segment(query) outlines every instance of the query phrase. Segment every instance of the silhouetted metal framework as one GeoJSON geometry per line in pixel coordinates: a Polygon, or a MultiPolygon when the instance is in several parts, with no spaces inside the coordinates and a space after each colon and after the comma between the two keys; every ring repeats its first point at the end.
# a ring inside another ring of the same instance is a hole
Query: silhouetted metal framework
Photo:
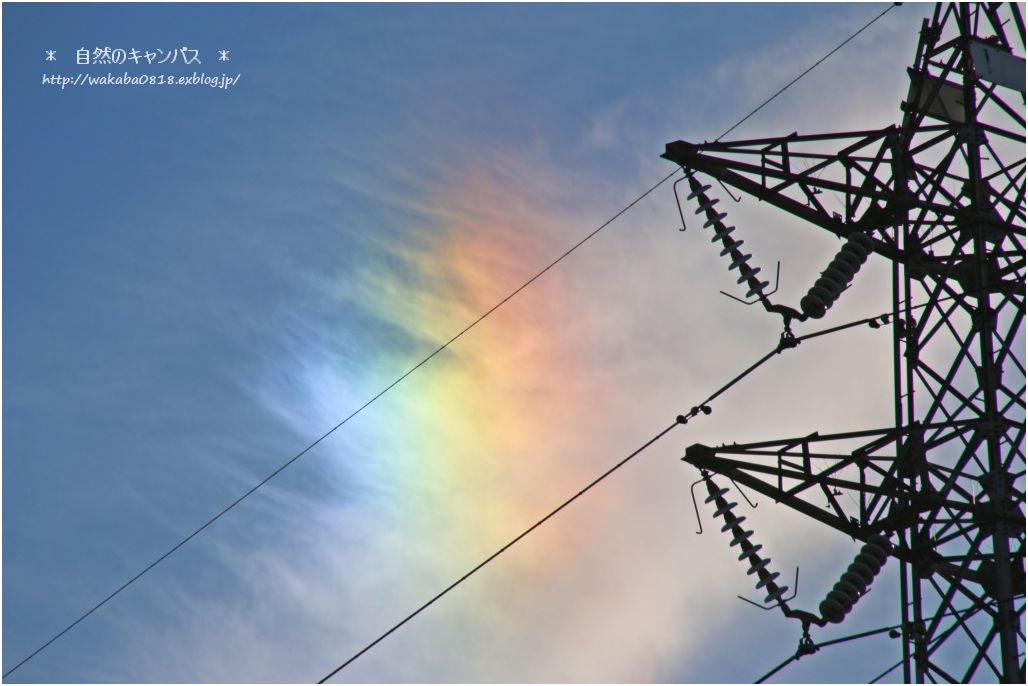
{"type": "MultiPolygon", "coordinates": [[[[721,474],[863,542],[884,534],[900,567],[904,678],[906,682],[983,680],[1024,683],[1025,437],[1025,139],[1024,22],[1017,5],[938,5],[922,27],[900,124],[879,130],[696,144],[679,141],[668,144],[664,156],[692,175],[708,175],[844,239],[862,232],[873,239],[873,252],[893,262],[893,315],[885,320],[894,333],[895,426],[831,435],[809,435],[742,445],[690,446],[684,459],[709,474],[721,474]]],[[[766,303],[802,321],[815,315],[766,303]]],[[[845,406],[844,392],[832,401],[845,406]]]]}

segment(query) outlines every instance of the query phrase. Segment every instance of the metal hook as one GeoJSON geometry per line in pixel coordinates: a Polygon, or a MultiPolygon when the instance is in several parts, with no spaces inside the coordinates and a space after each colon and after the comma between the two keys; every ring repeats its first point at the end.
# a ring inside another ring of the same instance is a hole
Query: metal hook
{"type": "Polygon", "coordinates": [[[794,579],[793,594],[787,598],[783,598],[781,602],[787,602],[793,600],[797,596],[798,592],[798,588],[799,570],[798,565],[795,570],[794,579]]]}
{"type": "Polygon", "coordinates": [[[705,481],[707,477],[705,476],[691,484],[690,491],[699,529],[695,534],[699,535],[703,533],[702,523],[694,491],[695,486],[705,481]]]}
{"type": "Polygon", "coordinates": [[[741,600],[762,610],[766,611],[770,611],[775,609],[778,605],[765,606],[743,597],[739,595],[735,596],[740,600],[741,600]]]}
{"type": "Polygon", "coordinates": [[[673,191],[676,199],[676,203],[682,224],[682,228],[678,230],[682,232],[687,230],[679,196],[677,192],[677,185],[683,181],[687,180],[688,176],[684,176],[673,183],[673,191]]]}
{"type": "Polygon", "coordinates": [[[741,197],[735,197],[729,189],[725,185],[720,179],[716,179],[721,186],[723,190],[727,193],[732,200],[737,203],[741,202],[741,197]]]}
{"type": "Polygon", "coordinates": [[[756,503],[752,502],[743,490],[734,480],[729,477],[729,479],[735,487],[752,509],[756,509],[758,506],[756,503]]]}
{"type": "Polygon", "coordinates": [[[773,290],[767,293],[757,297],[749,301],[743,300],[724,291],[718,291],[724,296],[748,306],[753,305],[775,294],[779,290],[780,276],[780,261],[778,261],[776,268],[776,277],[775,286],[773,290]]]}
{"type": "Polygon", "coordinates": [[[780,279],[780,268],[781,264],[780,260],[776,262],[776,278],[775,287],[773,290],[766,294],[766,298],[774,294],[778,291],[779,287],[780,279]]]}
{"type": "Polygon", "coordinates": [[[795,573],[793,591],[792,595],[786,598],[782,598],[778,601],[769,605],[758,603],[738,595],[735,597],[764,611],[770,611],[794,599],[798,592],[798,587],[799,569],[797,565],[795,573]]]}

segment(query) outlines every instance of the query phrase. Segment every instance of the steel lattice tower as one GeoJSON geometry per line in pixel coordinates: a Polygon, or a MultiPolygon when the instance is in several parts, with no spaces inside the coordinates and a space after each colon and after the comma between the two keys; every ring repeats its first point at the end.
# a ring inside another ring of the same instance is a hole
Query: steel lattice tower
{"type": "MultiPolygon", "coordinates": [[[[682,166],[709,221],[758,301],[785,319],[787,343],[790,322],[822,317],[847,284],[831,264],[798,309],[771,304],[730,238],[698,177],[710,176],[782,210],[892,261],[892,315],[871,326],[890,325],[894,339],[894,426],[830,435],[817,434],[741,445],[690,446],[684,459],[708,474],[722,474],[862,542],[888,540],[900,569],[904,680],[908,682],[992,680],[1024,684],[1025,436],[1025,213],[1024,22],[1018,5],[940,4],[923,24],[900,124],[877,130],[697,144],[670,142],[663,157],[682,166]],[[837,198],[842,213],[825,208],[829,196],[837,198]]],[[[805,624],[834,622],[823,601],[820,614],[789,611],[773,581],[760,569],[770,600],[805,624]]],[[[863,593],[860,587],[849,596],[850,607],[863,593]]],[[[724,497],[717,501],[718,514],[725,513],[724,497]]]]}

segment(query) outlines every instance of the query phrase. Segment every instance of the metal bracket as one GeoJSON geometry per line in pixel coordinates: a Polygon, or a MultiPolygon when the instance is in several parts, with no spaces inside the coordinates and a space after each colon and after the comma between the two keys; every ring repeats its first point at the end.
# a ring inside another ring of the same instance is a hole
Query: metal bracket
{"type": "MultiPolygon", "coordinates": [[[[677,190],[677,185],[683,181],[687,180],[689,176],[684,176],[673,183],[673,190],[676,200],[676,204],[680,216],[682,227],[678,229],[681,233],[687,230],[683,212],[681,206],[681,202],[677,190]]],[[[685,173],[684,167],[682,167],[683,173],[685,173]]]]}
{"type": "Polygon", "coordinates": [[[758,506],[756,503],[752,502],[743,490],[730,476],[729,479],[730,481],[740,494],[750,506],[752,509],[756,509],[758,506]]]}
{"type": "Polygon", "coordinates": [[[719,184],[722,188],[734,202],[739,203],[741,202],[741,197],[734,196],[730,190],[720,179],[716,179],[719,184]]]}
{"type": "Polygon", "coordinates": [[[702,522],[699,511],[694,490],[695,486],[705,481],[707,477],[706,473],[700,472],[704,475],[690,486],[690,491],[691,495],[697,522],[700,529],[695,533],[700,536],[703,532],[702,522]]]}
{"type": "Polygon", "coordinates": [[[758,603],[738,595],[736,597],[741,600],[762,610],[766,611],[770,611],[775,609],[794,599],[798,592],[799,567],[796,567],[793,590],[793,594],[786,598],[783,598],[776,602],[768,605],[758,603]]]}
{"type": "MultiPolygon", "coordinates": [[[[718,291],[723,295],[744,305],[750,306],[762,301],[762,298],[758,297],[748,301],[742,299],[732,295],[724,291],[718,291]]],[[[778,261],[776,268],[776,279],[775,286],[773,290],[765,294],[763,299],[765,299],[776,293],[779,289],[780,273],[780,261],[778,261]]]]}

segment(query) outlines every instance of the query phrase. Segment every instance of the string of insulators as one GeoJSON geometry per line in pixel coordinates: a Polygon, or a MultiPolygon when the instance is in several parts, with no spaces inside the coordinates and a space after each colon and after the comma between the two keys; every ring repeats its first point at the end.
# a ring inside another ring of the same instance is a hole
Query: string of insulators
{"type": "Polygon", "coordinates": [[[738,559],[749,563],[748,575],[757,574],[756,588],[767,593],[763,603],[780,602],[788,590],[788,586],[778,586],[774,580],[780,576],[778,572],[771,572],[767,569],[771,560],[759,554],[763,546],[749,541],[754,531],[744,529],[742,525],[746,518],[737,516],[732,510],[737,506],[736,502],[727,501],[724,496],[728,492],[728,488],[718,488],[709,477],[704,479],[709,494],[704,503],[714,502],[716,506],[715,517],[724,517],[725,523],[721,532],[731,532],[732,538],[729,547],[740,546],[740,553],[738,559]]]}
{"type": "Polygon", "coordinates": [[[819,611],[825,620],[832,623],[840,623],[851,610],[856,602],[865,592],[881,569],[888,557],[891,547],[890,541],[884,536],[876,535],[868,539],[840,579],[819,606],[819,611]]]}
{"type": "Polygon", "coordinates": [[[801,300],[800,307],[807,316],[815,319],[823,317],[858,271],[873,248],[873,241],[863,231],[850,234],[845,243],[823,272],[820,277],[801,300]]]}
{"type": "Polygon", "coordinates": [[[715,206],[720,200],[707,198],[706,191],[710,189],[711,185],[702,185],[691,175],[689,179],[691,192],[687,199],[697,199],[700,208],[694,214],[705,214],[706,218],[704,228],[712,227],[714,234],[711,243],[721,242],[724,248],[719,255],[731,257],[730,269],[737,269],[740,274],[737,284],[746,284],[749,290],[746,294],[746,299],[755,296],[766,302],[766,297],[763,291],[769,285],[769,281],[761,281],[756,275],[762,270],[747,264],[752,255],[743,253],[740,249],[743,244],[742,240],[734,239],[731,235],[735,230],[735,226],[726,226],[722,221],[728,214],[716,211],[715,206]]]}

